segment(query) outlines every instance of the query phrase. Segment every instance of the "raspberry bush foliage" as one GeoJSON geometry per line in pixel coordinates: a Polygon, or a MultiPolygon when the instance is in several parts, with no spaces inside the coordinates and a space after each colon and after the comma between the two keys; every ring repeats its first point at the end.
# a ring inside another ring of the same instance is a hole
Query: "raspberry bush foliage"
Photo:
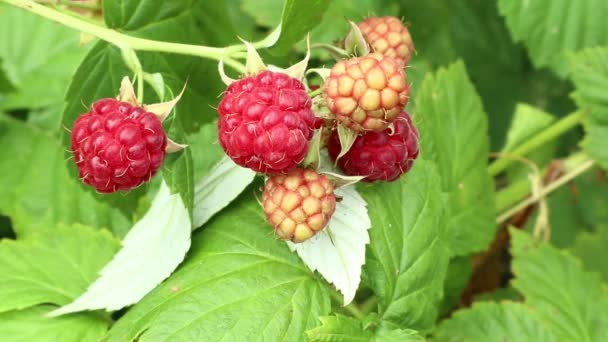
{"type": "Polygon", "coordinates": [[[0,0],[0,275],[0,340],[11,341],[605,341],[608,335],[608,183],[608,29],[602,25],[608,6],[599,0],[394,1],[390,0],[225,0],[114,0],[58,1],[0,0]]]}

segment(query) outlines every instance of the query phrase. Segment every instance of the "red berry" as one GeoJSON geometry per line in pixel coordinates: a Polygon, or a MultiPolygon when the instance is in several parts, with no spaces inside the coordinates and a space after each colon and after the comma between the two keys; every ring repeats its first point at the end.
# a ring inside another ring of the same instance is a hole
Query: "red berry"
{"type": "Polygon", "coordinates": [[[316,121],[311,108],[312,102],[301,82],[282,73],[264,71],[254,76],[246,77],[231,84],[226,90],[218,108],[219,116],[218,126],[220,143],[227,155],[239,165],[264,173],[271,174],[283,173],[293,169],[305,158],[316,121]]]}
{"type": "Polygon", "coordinates": [[[158,170],[164,160],[167,138],[160,121],[154,114],[147,112],[142,108],[113,99],[102,99],[94,103],[91,110],[77,118],[72,129],[71,142],[76,164],[79,170],[79,175],[83,182],[95,188],[98,192],[109,193],[121,190],[126,191],[137,187],[151,178],[158,170]]]}
{"type": "Polygon", "coordinates": [[[332,69],[326,81],[324,92],[327,105],[330,110],[341,123],[353,130],[361,132],[366,131],[382,131],[397,117],[409,100],[409,89],[403,69],[393,58],[374,53],[366,56],[353,58],[336,63],[332,69]]]}
{"type": "Polygon", "coordinates": [[[394,58],[402,64],[402,66],[406,66],[410,59],[414,50],[414,45],[409,31],[405,25],[396,17],[387,16],[385,17],[371,17],[364,21],[358,24],[365,38],[370,44],[374,51],[378,52],[386,56],[394,58]]]}
{"type": "Polygon", "coordinates": [[[262,204],[267,220],[274,228],[276,233],[280,238],[298,243],[309,239],[324,228],[328,223],[335,210],[336,202],[333,185],[326,176],[322,175],[311,169],[295,169],[287,174],[274,176],[268,179],[265,184],[262,199],[262,204]]]}
{"type": "MultiPolygon", "coordinates": [[[[395,180],[408,171],[419,154],[418,145],[418,132],[407,113],[403,111],[394,122],[394,131],[387,129],[381,132],[370,132],[364,135],[357,137],[350,150],[338,160],[338,165],[345,174],[356,176],[367,176],[362,181],[371,182],[379,180],[390,181],[395,180]]],[[[341,147],[337,131],[334,131],[329,141],[328,149],[330,157],[335,161],[341,150],[341,147]]]]}

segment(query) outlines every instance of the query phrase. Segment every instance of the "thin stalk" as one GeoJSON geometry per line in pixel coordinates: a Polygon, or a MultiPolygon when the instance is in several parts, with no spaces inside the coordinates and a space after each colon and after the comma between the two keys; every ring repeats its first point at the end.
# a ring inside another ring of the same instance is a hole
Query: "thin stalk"
{"type": "Polygon", "coordinates": [[[513,215],[527,207],[537,202],[552,192],[591,168],[595,162],[588,157],[582,158],[577,157],[574,161],[577,163],[566,168],[569,170],[564,175],[553,182],[542,188],[537,196],[532,196],[522,201],[505,211],[497,217],[496,221],[499,225],[504,222],[513,215]]]}
{"type": "Polygon", "coordinates": [[[360,309],[362,313],[367,315],[368,314],[372,312],[377,308],[378,304],[378,299],[377,297],[373,295],[360,305],[360,309]]]}
{"type": "Polygon", "coordinates": [[[222,48],[194,45],[159,41],[134,37],[120,33],[114,30],[99,26],[65,14],[44,6],[40,5],[33,1],[29,0],[0,0],[11,5],[18,7],[76,30],[90,34],[98,38],[108,42],[120,48],[129,48],[140,51],[149,51],[171,53],[194,56],[216,60],[224,60],[224,63],[241,72],[245,71],[245,66],[230,57],[231,53],[240,50],[239,46],[234,46],[227,48],[222,48]]]}
{"type": "Polygon", "coordinates": [[[323,90],[321,86],[320,88],[317,89],[308,93],[308,96],[311,98],[316,96],[322,93],[323,90]]]}
{"type": "Polygon", "coordinates": [[[346,306],[342,306],[343,300],[343,296],[338,292],[334,289],[332,288],[330,291],[331,296],[333,300],[339,304],[343,309],[349,313],[354,317],[358,319],[362,319],[366,316],[365,315],[356,305],[357,304],[352,303],[346,306]]]}
{"type": "MultiPolygon", "coordinates": [[[[517,181],[502,189],[497,192],[495,198],[495,209],[497,213],[501,213],[516,205],[530,195],[532,191],[531,187],[531,183],[529,179],[525,178],[517,181]]],[[[563,160],[563,164],[566,171],[571,170],[589,160],[588,156],[582,152],[577,152],[563,160]]],[[[548,168],[544,168],[540,172],[541,175],[545,174],[548,168]]]]}
{"type": "MultiPolygon", "coordinates": [[[[563,134],[580,123],[584,117],[585,113],[584,111],[576,111],[563,118],[534,137],[521,145],[508,154],[511,156],[523,157],[537,148],[563,134]]],[[[489,165],[488,170],[492,176],[496,176],[503,171],[514,162],[514,158],[499,158],[489,165]]]]}

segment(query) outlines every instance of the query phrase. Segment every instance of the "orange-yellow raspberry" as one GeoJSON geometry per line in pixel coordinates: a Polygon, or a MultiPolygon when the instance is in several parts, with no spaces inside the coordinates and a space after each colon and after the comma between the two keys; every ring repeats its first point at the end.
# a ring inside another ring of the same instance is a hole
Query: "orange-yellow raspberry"
{"type": "Polygon", "coordinates": [[[383,17],[371,17],[360,23],[358,25],[365,38],[372,47],[374,51],[393,58],[400,62],[404,68],[407,65],[414,51],[414,45],[409,30],[398,18],[389,16],[383,17]]]}
{"type": "Polygon", "coordinates": [[[296,169],[286,174],[274,176],[268,179],[264,187],[262,198],[262,204],[267,220],[273,227],[278,237],[298,243],[309,239],[326,226],[335,210],[336,202],[333,185],[328,178],[310,169],[296,169]]]}
{"type": "Polygon", "coordinates": [[[328,107],[340,122],[351,129],[357,131],[381,131],[387,128],[391,122],[397,118],[409,100],[409,87],[406,81],[406,76],[400,64],[390,57],[377,53],[361,57],[356,57],[336,63],[332,69],[326,81],[324,92],[328,107]]]}

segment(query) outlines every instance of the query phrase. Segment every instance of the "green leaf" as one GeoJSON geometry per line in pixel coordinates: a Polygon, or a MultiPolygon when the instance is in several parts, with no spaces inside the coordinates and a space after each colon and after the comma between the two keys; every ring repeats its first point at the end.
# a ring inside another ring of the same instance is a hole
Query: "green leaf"
{"type": "MultiPolygon", "coordinates": [[[[556,115],[566,114],[574,109],[573,103],[563,94],[570,91],[570,83],[559,79],[546,69],[540,71],[531,69],[523,45],[513,42],[504,22],[504,18],[499,15],[496,1],[417,1],[408,0],[402,1],[400,16],[404,17],[415,43],[418,53],[412,57],[412,66],[422,62],[430,62],[433,67],[444,66],[460,58],[464,60],[473,83],[482,98],[485,110],[489,117],[489,128],[492,152],[502,148],[507,130],[517,102],[525,101],[556,115]]],[[[411,91],[416,95],[420,82],[415,81],[411,91]]]]}
{"type": "Polygon", "coordinates": [[[602,230],[608,221],[608,213],[605,209],[608,205],[608,181],[603,170],[596,168],[593,171],[585,173],[575,179],[575,183],[576,191],[568,190],[573,200],[576,204],[581,221],[580,228],[585,228],[589,230],[602,230]]]}
{"type": "Polygon", "coordinates": [[[528,234],[515,229],[511,229],[511,252],[514,258],[512,268],[515,278],[511,284],[524,295],[526,304],[530,306],[543,322],[555,335],[558,341],[602,341],[608,334],[608,290],[601,281],[599,275],[586,272],[582,269],[579,261],[571,255],[560,251],[545,243],[538,243],[528,234]]]}
{"type": "Polygon", "coordinates": [[[285,0],[282,12],[280,26],[280,34],[277,41],[273,47],[273,51],[280,54],[285,52],[290,49],[298,42],[320,22],[331,1],[321,0],[285,0]]]}
{"type": "MultiPolygon", "coordinates": [[[[372,13],[379,15],[383,14],[392,15],[397,11],[398,5],[394,3],[388,3],[382,0],[359,0],[355,2],[347,0],[334,0],[327,1],[328,5],[322,16],[314,21],[314,26],[311,26],[305,33],[309,31],[313,42],[318,43],[332,44],[344,38],[350,27],[347,20],[360,21],[372,13]]],[[[281,16],[282,2],[274,0],[242,0],[242,10],[254,18],[257,23],[261,26],[270,28],[275,27],[281,22],[281,16]]],[[[312,52],[313,57],[319,57],[328,61],[331,57],[329,53],[315,48],[312,52]]],[[[301,41],[297,46],[298,51],[302,52],[306,51],[306,45],[301,41]]],[[[302,3],[307,4],[303,0],[302,3]]]]}
{"type": "MultiPolygon", "coordinates": [[[[551,125],[555,121],[555,117],[535,107],[522,103],[518,103],[507,134],[507,139],[502,151],[504,158],[510,158],[510,153],[522,144],[551,125]]],[[[543,165],[547,165],[551,160],[555,152],[556,142],[549,142],[544,145],[536,149],[526,156],[526,159],[531,161],[536,164],[539,168],[543,165]]],[[[508,169],[508,175],[511,180],[526,178],[528,174],[533,172],[530,166],[522,163],[516,159],[516,164],[512,166],[508,169]]]]}
{"type": "Polygon", "coordinates": [[[608,246],[608,227],[598,227],[597,231],[592,233],[586,232],[580,233],[576,238],[574,245],[571,249],[572,253],[581,259],[586,269],[598,272],[600,272],[603,278],[604,282],[608,283],[608,263],[604,262],[608,259],[608,251],[605,246],[608,246]]]}
{"type": "Polygon", "coordinates": [[[491,302],[512,301],[521,301],[522,299],[521,295],[517,291],[511,287],[507,287],[505,288],[501,287],[489,292],[484,292],[474,296],[474,302],[491,302]]]}
{"type": "Polygon", "coordinates": [[[451,259],[449,263],[447,273],[444,284],[444,297],[441,306],[440,313],[446,313],[452,310],[460,301],[462,293],[468,284],[473,272],[473,265],[472,258],[468,256],[464,257],[456,257],[451,259]]]}
{"type": "Polygon", "coordinates": [[[61,104],[68,83],[87,49],[80,46],[78,32],[46,19],[8,5],[0,4],[0,59],[4,60],[3,67],[10,79],[18,90],[8,95],[0,102],[1,109],[36,108],[61,104]]]}
{"type": "Polygon", "coordinates": [[[152,0],[103,0],[103,7],[104,19],[107,26],[121,31],[128,32],[134,31],[146,36],[157,35],[164,35],[174,38],[160,40],[185,40],[192,35],[200,35],[209,45],[220,46],[229,41],[235,41],[238,33],[235,29],[234,25],[230,25],[231,21],[224,21],[227,17],[227,2],[192,1],[186,0],[176,0],[162,3],[152,0]],[[188,26],[177,26],[181,23],[188,26]]]}
{"type": "Polygon", "coordinates": [[[415,331],[407,329],[396,329],[392,330],[384,327],[381,327],[375,331],[365,329],[363,322],[359,320],[338,314],[334,316],[329,316],[319,317],[322,326],[310,330],[306,332],[308,339],[312,342],[392,342],[419,342],[425,339],[415,331]]]}
{"type": "Polygon", "coordinates": [[[313,28],[320,22],[331,1],[321,0],[285,0],[281,20],[281,33],[278,40],[272,49],[279,52],[285,51],[293,47],[293,45],[302,39],[313,28]]]}
{"type": "Polygon", "coordinates": [[[121,249],[110,262],[106,264],[100,272],[100,277],[91,284],[88,289],[72,302],[51,313],[53,315],[60,315],[79,311],[104,309],[108,311],[113,311],[136,303],[172,273],[183,260],[190,246],[191,223],[189,214],[181,197],[177,194],[171,194],[167,184],[163,182],[146,215],[136,223],[123,240],[121,249]]]}
{"type": "Polygon", "coordinates": [[[592,157],[604,170],[608,169],[608,125],[601,125],[596,122],[592,118],[588,118],[585,123],[585,130],[586,134],[582,144],[582,146],[591,158],[592,157]]]}
{"type": "MultiPolygon", "coordinates": [[[[190,216],[192,216],[194,195],[193,163],[192,152],[187,146],[186,148],[178,152],[168,154],[162,168],[163,172],[163,177],[172,193],[179,193],[187,209],[190,216]]],[[[167,133],[174,138],[178,144],[187,144],[186,135],[181,124],[180,118],[176,116],[179,113],[175,113],[170,123],[170,128],[167,133]]]]}
{"type": "Polygon", "coordinates": [[[108,341],[131,341],[135,339],[142,341],[169,340],[278,340],[301,341],[305,331],[318,325],[317,316],[329,314],[330,308],[329,292],[323,282],[318,280],[282,242],[276,240],[264,218],[262,210],[252,195],[241,198],[212,219],[193,239],[193,245],[187,260],[178,271],[127,312],[115,325],[109,333],[108,341]]]}
{"type": "Polygon", "coordinates": [[[218,140],[218,135],[217,122],[215,121],[203,125],[199,131],[188,136],[189,147],[196,158],[193,159],[194,170],[193,172],[195,180],[201,179],[210,172],[213,167],[226,155],[221,146],[218,140]]]}
{"type": "Polygon", "coordinates": [[[252,16],[257,24],[264,27],[273,27],[280,24],[283,5],[281,1],[267,0],[241,0],[241,7],[243,11],[252,16]]]}
{"type": "Polygon", "coordinates": [[[603,47],[584,50],[576,55],[572,60],[572,72],[571,77],[576,86],[575,98],[577,103],[581,108],[589,110],[589,115],[585,121],[586,136],[582,144],[588,154],[596,160],[604,169],[608,168],[608,94],[602,90],[608,88],[608,47],[603,47]]]}
{"type": "Polygon", "coordinates": [[[370,341],[373,337],[373,331],[365,330],[362,321],[353,318],[338,314],[334,316],[326,316],[318,317],[322,325],[306,332],[306,334],[311,342],[354,342],[358,341],[365,342],[370,341]]]}
{"type": "Polygon", "coordinates": [[[494,184],[486,168],[489,146],[487,131],[487,119],[482,107],[481,101],[468,77],[463,62],[457,62],[446,68],[441,68],[434,74],[427,75],[416,99],[416,112],[414,118],[420,131],[421,158],[432,161],[438,166],[443,191],[448,194],[448,224],[449,246],[454,255],[464,255],[485,249],[495,235],[493,194],[494,184]]]}
{"type": "Polygon", "coordinates": [[[10,79],[8,77],[4,68],[3,67],[3,61],[1,57],[0,59],[0,93],[6,93],[11,92],[15,90],[14,85],[10,79]]]}
{"type": "Polygon", "coordinates": [[[474,304],[472,308],[458,311],[449,319],[442,322],[434,332],[434,336],[437,341],[448,342],[466,341],[493,342],[513,341],[522,342],[555,341],[554,336],[544,327],[539,319],[531,309],[522,304],[511,302],[474,304]]]}
{"type": "Polygon", "coordinates": [[[46,317],[46,313],[54,307],[47,305],[43,305],[20,311],[13,311],[0,314],[0,334],[3,342],[47,342],[51,341],[76,342],[96,342],[101,340],[105,334],[108,328],[109,322],[100,319],[91,313],[72,315],[56,318],[50,318],[46,317]]]}
{"type": "Polygon", "coordinates": [[[545,128],[551,125],[556,120],[553,116],[539,109],[524,103],[518,103],[507,137],[502,153],[509,153],[545,128]]]}
{"type": "Polygon", "coordinates": [[[127,231],[131,224],[127,218],[118,211],[107,205],[98,202],[99,195],[87,192],[78,184],[79,180],[69,175],[66,165],[64,151],[59,141],[24,123],[0,115],[0,145],[8,147],[3,150],[0,164],[0,212],[11,218],[15,232],[21,237],[46,227],[52,227],[59,223],[81,223],[96,228],[107,227],[120,237],[127,231]]]}
{"type": "Polygon", "coordinates": [[[102,230],[96,231],[91,228],[79,225],[67,226],[61,225],[55,228],[41,230],[24,239],[16,240],[0,240],[0,312],[17,309],[23,309],[34,305],[46,303],[59,304],[65,304],[77,297],[97,277],[97,273],[119,248],[119,242],[109,232],[102,230]]]}
{"type": "MultiPolygon", "coordinates": [[[[449,32],[442,33],[450,37],[450,44],[458,55],[445,62],[450,62],[462,57],[466,65],[468,72],[473,83],[480,95],[489,118],[489,127],[492,151],[497,151],[502,146],[518,98],[525,96],[529,98],[532,92],[524,87],[528,81],[527,74],[528,68],[525,52],[522,46],[513,42],[505,25],[504,20],[498,13],[497,1],[456,1],[442,0],[433,4],[442,3],[449,17],[444,22],[441,16],[432,21],[449,32]]],[[[438,57],[429,55],[420,43],[418,37],[414,35],[418,50],[426,52],[421,57],[437,59],[450,54],[440,53],[438,57]]],[[[429,25],[418,22],[418,25],[429,25]]],[[[535,103],[537,99],[529,99],[535,103]]],[[[412,25],[412,30],[418,29],[412,25]]],[[[411,15],[405,11],[406,16],[411,15]]]]}
{"type": "Polygon", "coordinates": [[[291,250],[296,251],[302,260],[311,270],[319,272],[329,283],[334,285],[342,294],[344,299],[343,304],[345,306],[351,303],[354,299],[360,283],[362,266],[365,262],[366,245],[370,242],[368,231],[371,225],[367,204],[356,190],[354,184],[335,189],[335,195],[341,199],[336,205],[336,209],[326,227],[309,240],[297,244],[287,241],[291,250]]]}
{"type": "Polygon", "coordinates": [[[568,70],[566,58],[569,52],[576,51],[589,47],[608,44],[608,32],[605,28],[604,18],[608,17],[608,4],[603,0],[541,0],[537,1],[517,0],[498,0],[500,13],[506,18],[507,25],[515,41],[522,42],[526,45],[534,65],[539,68],[547,66],[560,75],[565,76],[568,70]]]}
{"type": "Polygon", "coordinates": [[[212,217],[223,209],[235,199],[254,181],[256,174],[253,170],[239,166],[231,160],[228,156],[224,156],[205,176],[197,180],[195,185],[193,221],[193,228],[198,228],[202,226],[212,217]]]}
{"type": "Polygon", "coordinates": [[[43,130],[45,130],[53,134],[61,135],[63,128],[60,127],[61,123],[61,117],[63,110],[63,103],[38,109],[31,109],[27,117],[27,122],[43,130]]]}
{"type": "Polygon", "coordinates": [[[446,234],[443,210],[445,201],[440,188],[440,181],[436,170],[431,163],[418,159],[409,173],[394,182],[360,186],[359,190],[370,208],[369,214],[372,221],[372,227],[369,231],[371,241],[364,268],[371,286],[378,297],[381,317],[400,326],[424,331],[433,327],[438,311],[438,305],[443,294],[443,285],[449,256],[449,252],[445,244],[446,234]]]}
{"type": "Polygon", "coordinates": [[[238,166],[224,153],[217,139],[217,126],[215,122],[204,125],[199,132],[190,136],[190,147],[193,155],[197,156],[194,160],[194,177],[195,181],[194,194],[193,228],[199,228],[204,224],[214,215],[224,208],[233,200],[254,180],[256,173],[249,169],[238,166]]]}
{"type": "Polygon", "coordinates": [[[409,329],[378,329],[374,337],[371,341],[374,342],[424,342],[425,338],[418,333],[417,331],[409,329]]]}

